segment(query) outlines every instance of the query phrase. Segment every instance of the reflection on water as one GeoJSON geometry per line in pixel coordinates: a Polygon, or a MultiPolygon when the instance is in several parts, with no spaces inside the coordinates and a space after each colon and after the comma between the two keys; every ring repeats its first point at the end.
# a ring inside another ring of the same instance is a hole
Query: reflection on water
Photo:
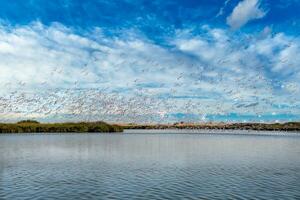
{"type": "Polygon", "coordinates": [[[40,135],[0,135],[0,199],[10,199],[14,200],[23,199],[250,199],[300,199],[300,136],[268,136],[193,134],[157,134],[68,134],[58,135],[54,134],[40,135]]]}

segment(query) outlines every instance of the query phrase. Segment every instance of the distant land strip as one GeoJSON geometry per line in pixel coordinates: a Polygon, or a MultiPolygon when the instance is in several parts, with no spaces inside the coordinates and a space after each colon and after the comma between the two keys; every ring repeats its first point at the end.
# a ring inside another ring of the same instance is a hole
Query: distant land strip
{"type": "Polygon", "coordinates": [[[300,122],[275,123],[203,123],[199,124],[193,123],[184,123],[180,122],[182,123],[166,124],[143,124],[145,125],[139,124],[117,124],[122,127],[124,128],[122,129],[208,129],[229,130],[246,130],[267,131],[289,131],[300,132],[300,122]]]}
{"type": "Polygon", "coordinates": [[[119,132],[123,132],[123,128],[121,126],[115,125],[111,125],[107,123],[101,121],[97,122],[89,122],[67,123],[40,123],[36,121],[30,120],[26,120],[16,123],[0,123],[0,133],[65,133],[69,132],[72,133],[97,132],[106,133],[119,132]]]}
{"type": "Polygon", "coordinates": [[[109,124],[105,122],[101,121],[95,122],[82,122],[50,123],[39,123],[38,121],[30,120],[25,120],[15,123],[0,123],[0,133],[86,133],[90,132],[99,133],[108,133],[123,132],[124,129],[187,129],[198,130],[205,129],[210,130],[214,129],[221,130],[245,130],[268,131],[279,131],[300,132],[300,122],[274,123],[187,123],[183,122],[171,124],[136,124],[132,123],[124,124],[109,124]]]}

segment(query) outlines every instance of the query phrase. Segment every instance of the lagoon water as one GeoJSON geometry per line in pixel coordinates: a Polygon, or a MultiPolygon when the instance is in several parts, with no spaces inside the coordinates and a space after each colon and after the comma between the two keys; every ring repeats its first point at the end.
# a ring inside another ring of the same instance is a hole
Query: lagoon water
{"type": "Polygon", "coordinates": [[[211,199],[300,199],[300,136],[295,135],[281,136],[285,133],[272,135],[256,134],[215,134],[211,133],[201,134],[187,133],[183,131],[170,134],[153,131],[138,131],[121,134],[10,134],[0,135],[0,199],[16,200],[57,199],[211,199]]]}

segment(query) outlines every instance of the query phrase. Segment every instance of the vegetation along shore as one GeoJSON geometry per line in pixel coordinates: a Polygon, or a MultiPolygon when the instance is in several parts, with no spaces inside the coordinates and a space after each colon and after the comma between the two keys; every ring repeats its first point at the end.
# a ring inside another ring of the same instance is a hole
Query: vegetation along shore
{"type": "Polygon", "coordinates": [[[0,123],[0,133],[57,133],[74,132],[78,133],[89,132],[101,132],[105,133],[112,132],[122,132],[123,128],[117,125],[111,125],[101,121],[99,122],[90,122],[68,123],[40,123],[36,121],[28,120],[24,120],[26,121],[21,121],[17,123],[0,123]]]}
{"type": "Polygon", "coordinates": [[[182,123],[166,124],[143,124],[145,125],[137,124],[119,124],[125,129],[208,129],[229,130],[247,130],[268,131],[293,131],[300,132],[300,122],[275,123],[198,123],[200,124],[194,123],[188,123],[180,122],[182,123]]]}
{"type": "Polygon", "coordinates": [[[70,123],[72,122],[64,123],[40,123],[36,121],[30,120],[25,120],[15,123],[0,123],[0,133],[64,133],[68,132],[72,133],[97,132],[102,133],[106,133],[123,132],[124,129],[200,129],[207,129],[230,130],[246,130],[269,131],[289,131],[300,132],[300,122],[274,123],[197,123],[185,123],[183,122],[171,124],[135,124],[131,123],[127,124],[109,124],[101,121],[95,122],[78,122],[70,123]]]}

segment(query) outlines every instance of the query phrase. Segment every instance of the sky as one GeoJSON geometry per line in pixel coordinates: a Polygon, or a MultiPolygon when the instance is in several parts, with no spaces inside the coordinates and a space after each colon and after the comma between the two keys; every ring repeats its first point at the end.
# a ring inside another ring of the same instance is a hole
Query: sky
{"type": "Polygon", "coordinates": [[[300,0],[148,0],[50,0],[0,0],[0,121],[4,122],[17,121],[23,119],[34,119],[47,122],[66,121],[96,121],[144,123],[172,123],[180,121],[193,122],[275,122],[300,121],[300,0]]]}

